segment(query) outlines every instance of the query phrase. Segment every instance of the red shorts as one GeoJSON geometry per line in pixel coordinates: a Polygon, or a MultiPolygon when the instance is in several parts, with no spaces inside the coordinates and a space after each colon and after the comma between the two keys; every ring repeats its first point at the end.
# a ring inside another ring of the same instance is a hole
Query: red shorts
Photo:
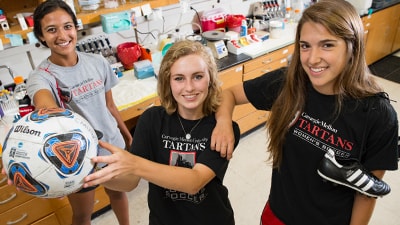
{"type": "Polygon", "coordinates": [[[278,219],[272,211],[270,207],[269,202],[267,202],[262,213],[261,220],[261,225],[286,225],[279,219],[278,219]]]}

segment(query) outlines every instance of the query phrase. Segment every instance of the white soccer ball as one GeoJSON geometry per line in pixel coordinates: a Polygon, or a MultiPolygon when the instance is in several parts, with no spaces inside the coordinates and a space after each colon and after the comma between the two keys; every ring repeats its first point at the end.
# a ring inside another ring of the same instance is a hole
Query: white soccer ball
{"type": "Polygon", "coordinates": [[[62,197],[80,190],[83,184],[83,178],[94,171],[95,166],[90,159],[98,154],[98,139],[94,130],[87,120],[78,114],[66,109],[58,108],[36,110],[26,115],[13,125],[6,138],[3,145],[2,161],[7,174],[8,178],[12,180],[15,186],[26,193],[42,198],[55,198],[62,197]]]}

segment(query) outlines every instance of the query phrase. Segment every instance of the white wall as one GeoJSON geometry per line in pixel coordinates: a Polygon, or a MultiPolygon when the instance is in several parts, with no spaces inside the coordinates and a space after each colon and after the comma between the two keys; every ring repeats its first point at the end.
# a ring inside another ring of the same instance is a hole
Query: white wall
{"type": "MultiPolygon", "coordinates": [[[[145,21],[145,18],[139,18],[138,30],[141,33],[151,32],[155,38],[148,34],[138,34],[139,43],[151,49],[155,48],[158,42],[158,36],[164,33],[169,34],[175,32],[175,28],[180,28],[181,34],[190,34],[198,27],[190,23],[194,22],[200,25],[195,10],[189,10],[183,14],[180,5],[181,4],[175,4],[161,8],[164,21],[160,20],[145,21]]],[[[38,48],[33,45],[24,45],[24,46],[8,48],[4,50],[0,51],[0,65],[7,65],[13,70],[15,75],[21,75],[27,78],[30,71],[49,55],[49,50],[43,47],[38,48]],[[30,59],[29,54],[32,56],[30,59]]],[[[241,1],[243,0],[189,0],[191,6],[201,15],[204,10],[209,10],[213,8],[222,8],[228,14],[238,14],[251,15],[251,4],[258,1],[254,0],[241,1]]],[[[132,30],[109,34],[105,34],[102,29],[100,24],[93,27],[88,27],[79,32],[80,41],[103,34],[109,37],[111,44],[115,47],[119,44],[125,42],[136,42],[135,32],[132,30]],[[83,37],[82,33],[87,33],[83,37]]],[[[0,69],[0,79],[5,85],[13,83],[7,69],[0,69]]]]}

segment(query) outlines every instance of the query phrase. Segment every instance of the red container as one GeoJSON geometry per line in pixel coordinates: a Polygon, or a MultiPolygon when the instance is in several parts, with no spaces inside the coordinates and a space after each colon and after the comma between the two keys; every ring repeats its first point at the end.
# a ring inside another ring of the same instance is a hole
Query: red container
{"type": "Polygon", "coordinates": [[[141,54],[141,49],[140,45],[134,42],[128,42],[120,44],[117,47],[117,55],[122,64],[124,68],[124,69],[129,70],[133,69],[133,63],[137,61],[140,58],[141,54]]]}
{"type": "Polygon", "coordinates": [[[203,15],[201,17],[201,22],[202,30],[203,32],[218,29],[225,29],[226,25],[225,18],[226,14],[222,9],[218,8],[204,12],[203,15]]]}
{"type": "Polygon", "coordinates": [[[242,22],[242,20],[244,20],[247,18],[243,15],[239,14],[231,14],[226,16],[226,23],[228,28],[236,28],[241,26],[242,22]]]}

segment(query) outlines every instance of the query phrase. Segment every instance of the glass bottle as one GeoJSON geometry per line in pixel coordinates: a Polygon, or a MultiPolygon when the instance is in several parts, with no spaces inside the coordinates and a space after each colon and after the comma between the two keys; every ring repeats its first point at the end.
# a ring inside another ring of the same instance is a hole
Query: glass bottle
{"type": "Polygon", "coordinates": [[[24,82],[24,78],[21,76],[17,76],[15,77],[14,78],[14,82],[16,86],[15,85],[14,92],[14,98],[17,100],[21,100],[25,98],[27,92],[26,85],[24,82]]]}

